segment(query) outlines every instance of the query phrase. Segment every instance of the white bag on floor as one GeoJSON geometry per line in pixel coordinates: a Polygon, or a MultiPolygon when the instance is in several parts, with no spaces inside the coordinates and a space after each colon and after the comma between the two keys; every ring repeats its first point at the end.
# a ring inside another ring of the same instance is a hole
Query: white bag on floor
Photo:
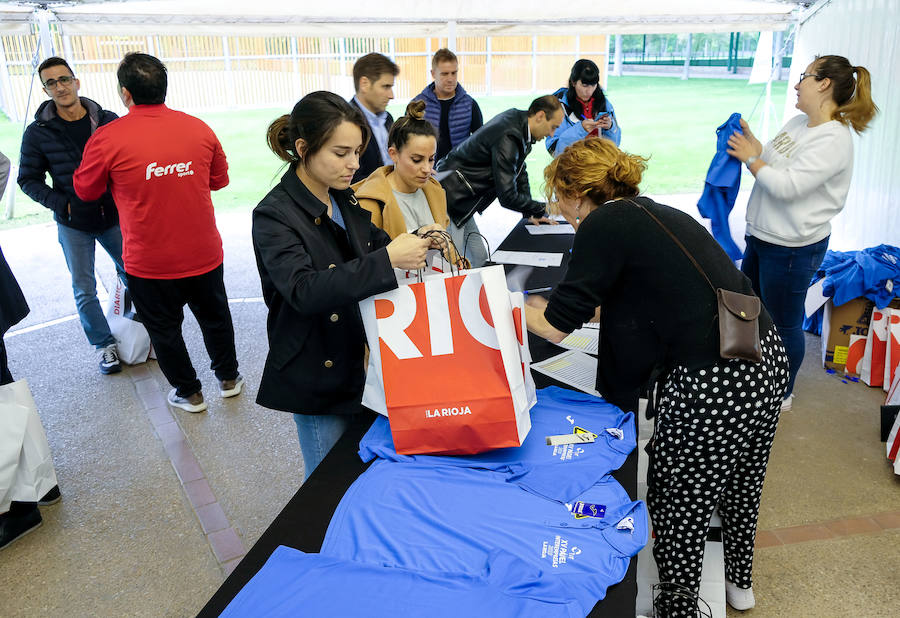
{"type": "Polygon", "coordinates": [[[0,386],[0,513],[8,511],[11,501],[36,502],[58,484],[47,439],[28,385],[24,379],[9,384],[0,386]]]}
{"type": "Polygon", "coordinates": [[[110,293],[106,308],[105,315],[111,331],[116,340],[119,357],[122,362],[132,365],[145,362],[151,355],[151,346],[148,332],[136,315],[127,288],[117,276],[115,289],[110,293]]]}

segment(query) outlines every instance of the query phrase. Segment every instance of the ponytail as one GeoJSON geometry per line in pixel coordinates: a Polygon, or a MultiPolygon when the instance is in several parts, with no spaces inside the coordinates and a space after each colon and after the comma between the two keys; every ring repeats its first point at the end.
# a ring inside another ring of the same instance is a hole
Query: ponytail
{"type": "Polygon", "coordinates": [[[290,115],[286,114],[275,119],[268,127],[266,137],[267,143],[270,149],[282,160],[289,163],[293,163],[299,160],[294,144],[290,139],[289,130],[290,115]]]}
{"type": "Polygon", "coordinates": [[[832,83],[832,99],[838,105],[831,118],[851,127],[858,133],[865,131],[878,109],[871,97],[871,77],[869,71],[861,66],[852,66],[845,57],[833,55],[816,57],[815,63],[816,81],[829,78],[832,83]]]}
{"type": "Polygon", "coordinates": [[[871,77],[869,71],[862,66],[852,67],[856,75],[856,86],[854,94],[847,103],[839,106],[835,113],[835,119],[840,121],[844,124],[850,124],[859,135],[865,131],[869,123],[878,111],[877,107],[871,97],[871,77]]]}

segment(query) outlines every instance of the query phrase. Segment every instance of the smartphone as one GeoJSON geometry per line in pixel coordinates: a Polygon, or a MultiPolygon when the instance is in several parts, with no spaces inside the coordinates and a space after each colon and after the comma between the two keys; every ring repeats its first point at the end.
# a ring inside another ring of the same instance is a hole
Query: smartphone
{"type": "Polygon", "coordinates": [[[610,114],[611,113],[607,111],[599,114],[595,119],[596,120],[598,120],[610,114]]]}

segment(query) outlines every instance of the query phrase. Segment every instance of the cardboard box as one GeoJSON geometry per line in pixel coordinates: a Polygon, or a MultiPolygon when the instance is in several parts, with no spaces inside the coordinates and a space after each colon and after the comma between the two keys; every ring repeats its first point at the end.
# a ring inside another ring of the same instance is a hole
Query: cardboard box
{"type": "MultiPolygon", "coordinates": [[[[832,300],[828,300],[824,307],[822,330],[822,359],[824,367],[842,371],[847,361],[851,335],[867,336],[875,303],[865,298],[860,297],[838,306],[834,306],[832,300]]],[[[891,308],[900,309],[900,298],[896,298],[889,304],[891,308]]]]}
{"type": "Polygon", "coordinates": [[[825,305],[822,329],[822,353],[823,365],[827,368],[842,370],[846,364],[851,335],[867,335],[874,305],[872,301],[865,298],[857,298],[839,306],[834,306],[830,298],[825,305]]]}

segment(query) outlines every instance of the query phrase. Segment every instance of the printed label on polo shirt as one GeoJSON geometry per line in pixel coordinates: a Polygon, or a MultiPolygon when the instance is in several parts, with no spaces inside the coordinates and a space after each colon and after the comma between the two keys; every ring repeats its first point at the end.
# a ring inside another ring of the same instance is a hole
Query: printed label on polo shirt
{"type": "Polygon", "coordinates": [[[541,558],[548,559],[551,563],[553,568],[557,568],[567,562],[575,559],[583,551],[579,548],[574,546],[570,547],[568,539],[564,539],[560,535],[556,535],[553,541],[545,541],[542,543],[541,558]]]}
{"type": "Polygon", "coordinates": [[[193,161],[181,162],[163,165],[159,165],[158,162],[152,162],[147,165],[145,180],[149,181],[153,177],[159,177],[171,175],[176,175],[179,177],[194,175],[194,170],[190,169],[193,161]]]}
{"type": "Polygon", "coordinates": [[[569,444],[564,445],[558,445],[553,447],[552,456],[559,459],[561,461],[569,461],[585,452],[584,448],[580,446],[569,444]]]}
{"type": "Polygon", "coordinates": [[[426,409],[425,412],[425,417],[430,418],[465,415],[471,415],[472,413],[469,406],[466,405],[462,405],[458,407],[426,409]]]}
{"type": "Polygon", "coordinates": [[[589,517],[596,518],[602,518],[605,516],[606,506],[601,504],[592,503],[588,503],[581,501],[577,501],[569,507],[569,509],[577,519],[589,517]]]}

